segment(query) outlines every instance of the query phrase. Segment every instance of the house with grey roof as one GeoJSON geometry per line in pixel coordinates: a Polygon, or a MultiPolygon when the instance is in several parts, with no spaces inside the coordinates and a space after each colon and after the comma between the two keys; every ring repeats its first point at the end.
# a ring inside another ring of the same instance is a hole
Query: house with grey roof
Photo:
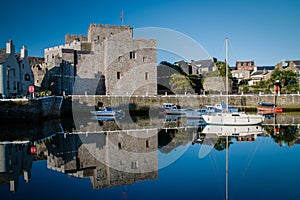
{"type": "Polygon", "coordinates": [[[176,65],[180,67],[185,73],[190,75],[193,74],[202,74],[206,72],[211,72],[216,70],[215,61],[216,63],[216,58],[211,58],[213,59],[195,60],[191,60],[191,62],[186,62],[182,60],[182,61],[175,62],[174,65],[176,65]]]}
{"type": "Polygon", "coordinates": [[[248,81],[249,86],[250,85],[254,85],[263,80],[266,80],[270,72],[267,70],[255,70],[257,71],[253,71],[251,74],[251,80],[248,81]]]}
{"type": "Polygon", "coordinates": [[[33,84],[33,74],[31,70],[28,58],[28,54],[27,50],[25,46],[22,47],[20,54],[15,54],[15,46],[12,40],[6,43],[6,49],[0,49],[0,96],[4,97],[8,97],[20,95],[26,95],[28,91],[28,87],[33,84]]]}

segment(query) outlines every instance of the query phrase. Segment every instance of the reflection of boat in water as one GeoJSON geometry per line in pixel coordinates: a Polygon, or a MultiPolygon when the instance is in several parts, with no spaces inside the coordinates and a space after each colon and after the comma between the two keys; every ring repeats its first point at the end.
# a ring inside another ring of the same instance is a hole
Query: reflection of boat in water
{"type": "Polygon", "coordinates": [[[215,134],[218,136],[243,136],[253,134],[259,134],[263,133],[264,130],[262,126],[258,125],[244,126],[231,126],[213,125],[209,125],[205,126],[202,132],[204,134],[215,134]]]}

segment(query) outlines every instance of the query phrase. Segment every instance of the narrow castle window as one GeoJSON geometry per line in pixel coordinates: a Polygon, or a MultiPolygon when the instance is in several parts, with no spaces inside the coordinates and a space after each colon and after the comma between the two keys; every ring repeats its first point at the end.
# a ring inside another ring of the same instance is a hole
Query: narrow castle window
{"type": "Polygon", "coordinates": [[[149,76],[149,73],[147,72],[145,72],[145,80],[148,80],[149,76]]]}
{"type": "Polygon", "coordinates": [[[122,149],[121,143],[119,141],[118,145],[118,149],[122,149]]]}
{"type": "Polygon", "coordinates": [[[143,57],[143,61],[145,64],[146,60],[146,57],[143,57]]]}
{"type": "Polygon", "coordinates": [[[133,161],[132,164],[131,168],[132,166],[132,169],[137,169],[138,167],[138,161],[133,161]]]}
{"type": "Polygon", "coordinates": [[[121,79],[121,72],[117,72],[117,78],[118,80],[121,79]]]}
{"type": "Polygon", "coordinates": [[[131,53],[130,51],[130,59],[136,59],[137,57],[137,53],[132,51],[131,53]]]}
{"type": "Polygon", "coordinates": [[[146,140],[146,148],[149,148],[149,140],[146,140]]]}

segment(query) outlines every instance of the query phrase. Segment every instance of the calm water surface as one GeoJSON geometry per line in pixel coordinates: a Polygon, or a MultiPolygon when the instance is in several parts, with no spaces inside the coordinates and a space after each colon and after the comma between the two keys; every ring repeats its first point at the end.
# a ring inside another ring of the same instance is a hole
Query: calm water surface
{"type": "Polygon", "coordinates": [[[229,199],[300,199],[299,181],[300,153],[299,123],[300,117],[296,114],[278,116],[265,120],[264,126],[236,127],[197,127],[197,121],[178,120],[169,120],[165,123],[163,118],[152,122],[146,119],[138,120],[131,124],[109,121],[95,121],[87,122],[79,128],[75,128],[71,120],[54,120],[36,124],[24,124],[17,127],[2,124],[0,140],[0,199],[121,199],[226,199],[226,193],[229,199]],[[226,175],[226,163],[229,167],[226,175]]]}

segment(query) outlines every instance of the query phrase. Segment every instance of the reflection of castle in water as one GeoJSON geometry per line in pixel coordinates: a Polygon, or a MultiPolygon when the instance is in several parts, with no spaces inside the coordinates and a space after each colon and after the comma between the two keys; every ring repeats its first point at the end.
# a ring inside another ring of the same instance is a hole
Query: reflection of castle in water
{"type": "Polygon", "coordinates": [[[19,184],[19,176],[22,175],[24,176],[24,180],[27,184],[30,180],[31,172],[31,168],[34,156],[30,152],[30,148],[31,146],[29,142],[1,142],[0,145],[0,184],[9,184],[10,190],[12,192],[16,192],[19,184]]]}
{"type": "Polygon", "coordinates": [[[62,172],[74,177],[85,178],[90,178],[92,184],[94,189],[123,185],[132,184],[136,181],[150,180],[157,179],[158,175],[158,159],[157,148],[158,144],[156,130],[134,130],[124,132],[120,131],[92,133],[88,134],[84,133],[72,134],[67,135],[61,134],[54,136],[50,142],[46,144],[48,152],[47,161],[47,167],[50,169],[62,172]]]}

